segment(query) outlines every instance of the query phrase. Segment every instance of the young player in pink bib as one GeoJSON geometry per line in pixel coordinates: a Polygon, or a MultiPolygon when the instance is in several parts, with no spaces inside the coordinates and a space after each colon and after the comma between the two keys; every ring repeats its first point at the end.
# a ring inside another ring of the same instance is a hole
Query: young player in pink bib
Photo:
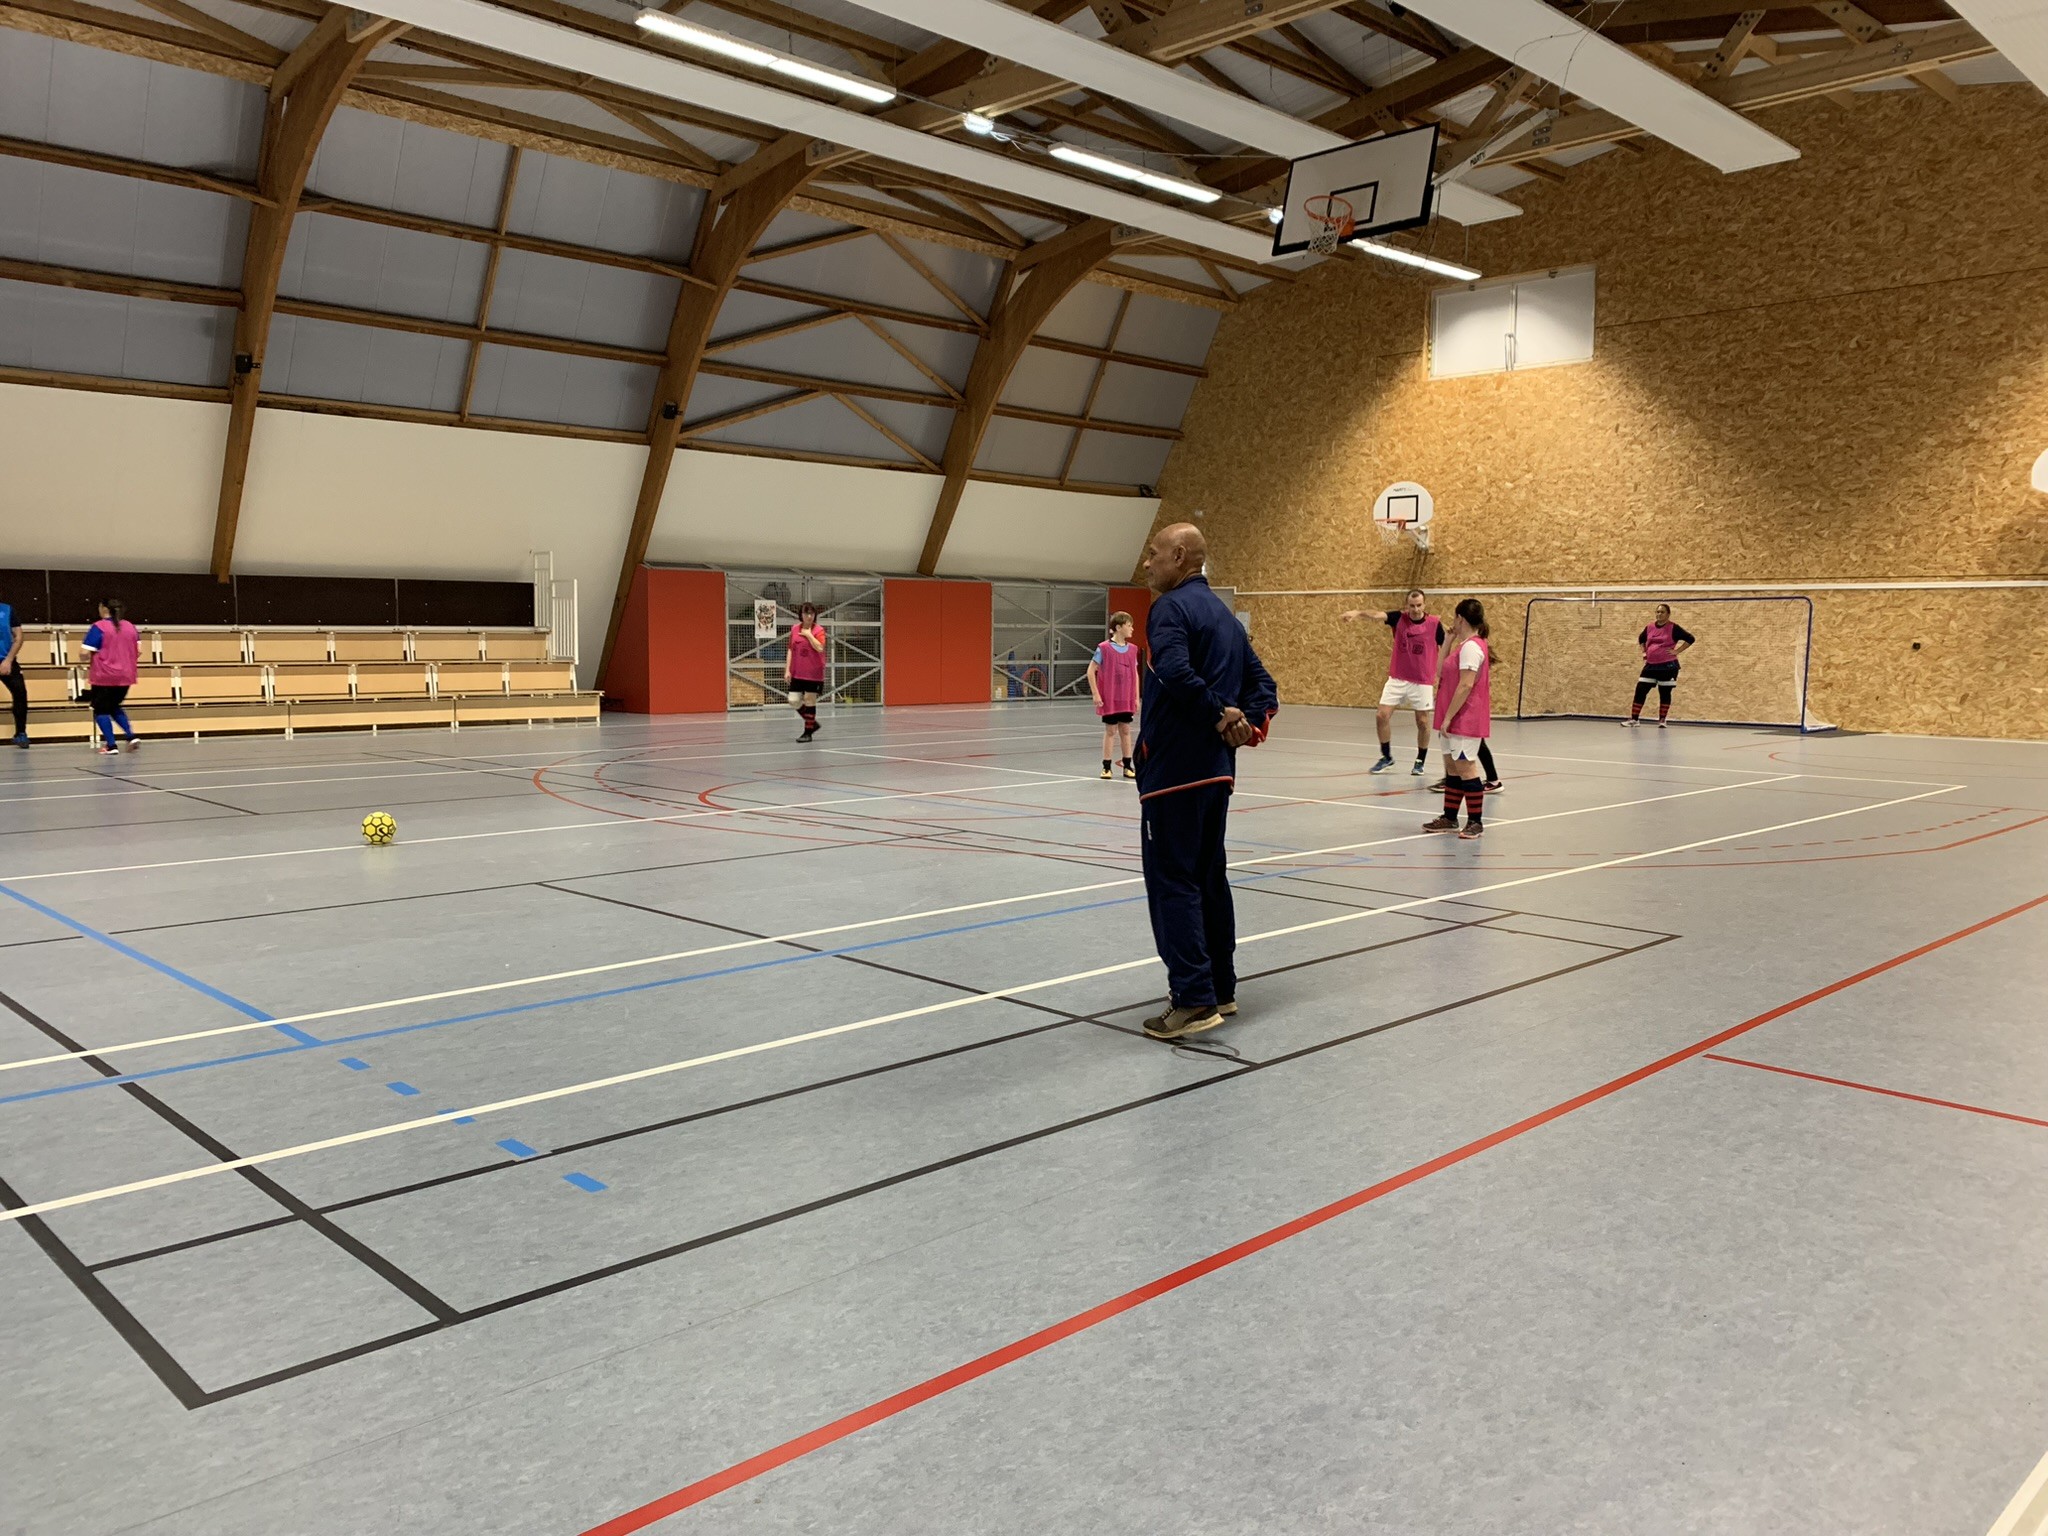
{"type": "Polygon", "coordinates": [[[135,751],[138,740],[123,706],[130,687],[136,683],[140,640],[136,627],[124,620],[121,600],[111,599],[98,603],[99,618],[84,634],[80,647],[89,655],[88,677],[93,715],[104,739],[96,751],[103,755],[116,753],[115,728],[118,724],[123,734],[122,750],[135,751]]]}
{"type": "Polygon", "coordinates": [[[1458,831],[1462,840],[1481,837],[1485,787],[1478,759],[1479,747],[1490,734],[1490,650],[1483,604],[1469,597],[1458,604],[1436,687],[1435,721],[1448,765],[1443,814],[1425,823],[1425,831],[1458,831]],[[1458,811],[1462,802],[1467,818],[1464,828],[1459,830],[1458,811]]]}
{"type": "Polygon", "coordinates": [[[1103,729],[1101,779],[1111,779],[1113,759],[1120,759],[1124,779],[1136,779],[1131,753],[1139,695],[1139,654],[1132,640],[1134,623],[1130,613],[1119,611],[1109,615],[1110,636],[1096,648],[1087,667],[1087,679],[1103,729]]]}
{"type": "Polygon", "coordinates": [[[818,729],[816,705],[825,688],[827,657],[827,635],[815,605],[807,602],[801,605],[797,624],[791,629],[787,646],[785,679],[791,704],[798,714],[803,727],[798,742],[810,742],[818,729]]]}

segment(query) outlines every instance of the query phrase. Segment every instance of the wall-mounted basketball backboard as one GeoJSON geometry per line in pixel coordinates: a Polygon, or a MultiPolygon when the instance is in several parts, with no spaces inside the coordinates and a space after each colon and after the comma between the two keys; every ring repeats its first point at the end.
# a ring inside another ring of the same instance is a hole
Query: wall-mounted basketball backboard
{"type": "Polygon", "coordinates": [[[1280,256],[1310,250],[1328,252],[1340,241],[1424,225],[1431,216],[1438,127],[1432,124],[1346,145],[1291,162],[1281,217],[1275,232],[1273,255],[1280,256]]]}

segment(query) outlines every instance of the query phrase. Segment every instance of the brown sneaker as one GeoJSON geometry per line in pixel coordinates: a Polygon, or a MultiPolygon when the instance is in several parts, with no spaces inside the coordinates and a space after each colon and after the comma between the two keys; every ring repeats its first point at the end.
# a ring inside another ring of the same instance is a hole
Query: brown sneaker
{"type": "Polygon", "coordinates": [[[1211,1029],[1223,1023],[1223,1016],[1214,1004],[1195,1007],[1171,1007],[1161,1015],[1146,1019],[1143,1024],[1144,1033],[1153,1039],[1170,1040],[1211,1029]]]}
{"type": "Polygon", "coordinates": [[[1477,840],[1483,835],[1483,823],[1479,821],[1468,821],[1459,833],[1460,840],[1477,840]]]}
{"type": "Polygon", "coordinates": [[[1427,832],[1454,832],[1458,830],[1459,824],[1455,818],[1446,816],[1439,816],[1424,823],[1423,830],[1427,832]]]}

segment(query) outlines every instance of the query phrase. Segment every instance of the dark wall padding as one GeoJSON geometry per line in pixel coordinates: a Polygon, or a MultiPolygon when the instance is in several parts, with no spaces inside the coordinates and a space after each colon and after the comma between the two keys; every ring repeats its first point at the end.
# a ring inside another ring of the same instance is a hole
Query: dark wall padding
{"type": "Polygon", "coordinates": [[[107,596],[122,599],[129,619],[139,625],[522,628],[533,625],[533,589],[528,582],[511,582],[298,576],[239,576],[224,584],[205,574],[12,569],[0,568],[0,602],[11,604],[17,624],[84,624],[96,617],[96,603],[107,596]]]}

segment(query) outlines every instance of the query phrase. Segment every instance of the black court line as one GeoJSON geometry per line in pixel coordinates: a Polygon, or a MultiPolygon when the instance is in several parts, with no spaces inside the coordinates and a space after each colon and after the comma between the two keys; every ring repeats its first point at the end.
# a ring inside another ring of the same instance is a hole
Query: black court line
{"type": "MultiPolygon", "coordinates": [[[[455,1319],[457,1310],[430,1289],[310,1205],[260,1168],[245,1167],[234,1170],[242,1179],[367,1268],[435,1318],[444,1321],[455,1319]]],[[[241,1155],[136,1082],[119,1083],[119,1090],[220,1162],[233,1162],[241,1155]]],[[[5,992],[0,992],[0,1004],[67,1052],[82,1052],[79,1042],[5,992]]],[[[120,1077],[121,1071],[92,1053],[77,1058],[103,1077],[120,1077]]]]}
{"type": "MultiPolygon", "coordinates": [[[[970,1163],[1199,1091],[1204,1088],[1292,1062],[1485,1001],[1630,956],[1672,941],[1673,935],[1614,953],[1605,953],[1297,1049],[1263,1061],[1234,1064],[1186,1083],[1029,1131],[631,1257],[422,1324],[215,1389],[204,1389],[188,1408],[203,1407],[295,1379],[441,1331],[495,1315],[970,1163]]],[[[1253,973],[1241,979],[1256,981],[1459,930],[1440,928],[1253,973]]],[[[648,1132],[648,1128],[633,1128],[556,1150],[558,1155],[648,1132]]],[[[445,1182],[533,1162],[534,1158],[445,1176],[433,1182],[445,1182]]],[[[1154,1005],[1148,1000],[1102,1010],[1104,1016],[1154,1005]]],[[[729,1106],[678,1119],[703,1118],[741,1107],[729,1106]]],[[[856,1075],[871,1076],[912,1063],[891,1064],[856,1075]]],[[[812,1085],[781,1092],[781,1098],[817,1089],[812,1085]]],[[[1028,1033],[1066,1026],[1059,1020],[1028,1033]]],[[[1095,1015],[1089,1022],[1107,1023],[1107,1018],[1095,1015]]],[[[359,1197],[358,1203],[383,1196],[359,1197]]]]}

